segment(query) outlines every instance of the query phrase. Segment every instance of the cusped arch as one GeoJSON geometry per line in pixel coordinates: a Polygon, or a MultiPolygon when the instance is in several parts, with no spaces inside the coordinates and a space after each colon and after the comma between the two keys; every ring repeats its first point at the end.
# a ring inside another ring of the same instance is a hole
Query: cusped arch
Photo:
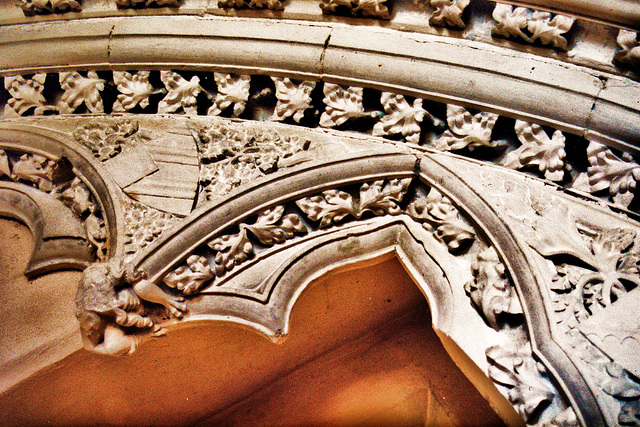
{"type": "MultiPolygon", "coordinates": [[[[168,236],[157,242],[132,262],[136,267],[145,272],[150,281],[183,289],[186,283],[168,279],[171,274],[177,277],[196,270],[186,259],[221,235],[236,236],[262,212],[320,194],[327,200],[328,191],[378,182],[381,187],[406,180],[435,189],[451,200],[495,250],[508,271],[523,309],[532,351],[545,366],[574,409],[580,422],[586,425],[598,425],[604,422],[596,401],[588,385],[569,357],[553,339],[535,268],[528,259],[524,249],[498,213],[471,187],[430,153],[410,153],[404,149],[374,154],[353,154],[298,166],[270,176],[229,197],[207,205],[196,211],[168,236]]],[[[432,309],[435,328],[446,334],[451,332],[455,306],[451,278],[458,266],[447,265],[453,257],[444,245],[436,246],[434,237],[419,237],[425,229],[406,215],[394,213],[381,216],[373,215],[368,219],[337,227],[326,233],[309,234],[255,256],[229,274],[223,271],[221,283],[206,284],[186,300],[189,311],[184,319],[173,324],[187,325],[189,321],[228,320],[250,325],[271,336],[277,337],[286,333],[288,318],[296,299],[311,280],[334,268],[393,253],[402,261],[425,295],[432,309]],[[228,285],[234,281],[243,283],[240,287],[228,285]]]]}

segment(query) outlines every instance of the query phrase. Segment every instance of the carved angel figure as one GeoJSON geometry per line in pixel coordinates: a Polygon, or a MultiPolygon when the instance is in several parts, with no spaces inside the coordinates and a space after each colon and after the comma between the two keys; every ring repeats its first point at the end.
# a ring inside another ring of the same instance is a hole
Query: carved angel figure
{"type": "Polygon", "coordinates": [[[142,300],[164,306],[171,317],[181,317],[188,308],[182,298],[169,295],[158,286],[145,278],[145,272],[135,271],[132,264],[126,264],[118,257],[105,262],[94,263],[84,271],[76,296],[76,314],[79,321],[84,345],[87,350],[110,355],[121,355],[134,352],[143,335],[145,330],[150,330],[152,335],[156,336],[165,332],[153,320],[150,316],[146,316],[142,300]]]}

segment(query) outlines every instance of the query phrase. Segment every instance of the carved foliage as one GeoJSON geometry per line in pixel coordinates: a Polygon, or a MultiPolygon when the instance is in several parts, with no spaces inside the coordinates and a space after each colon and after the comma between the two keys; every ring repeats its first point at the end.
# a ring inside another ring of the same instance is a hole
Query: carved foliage
{"type": "Polygon", "coordinates": [[[475,240],[475,233],[472,227],[461,218],[458,211],[447,197],[443,196],[440,192],[432,188],[426,197],[421,197],[413,201],[407,206],[406,213],[415,220],[422,222],[424,227],[432,232],[437,239],[448,247],[449,251],[453,252],[465,248],[475,240]]]}
{"type": "Polygon", "coordinates": [[[158,113],[172,113],[181,108],[185,114],[192,115],[197,115],[197,103],[196,98],[202,89],[200,85],[200,80],[198,76],[193,76],[189,81],[185,80],[182,76],[174,72],[165,70],[160,73],[161,79],[168,92],[166,96],[161,100],[158,106],[158,113]]]}
{"type": "Polygon", "coordinates": [[[61,13],[71,11],[81,11],[81,6],[79,2],[75,0],[19,0],[18,6],[23,10],[24,14],[28,16],[36,14],[51,13],[61,13]]]}
{"type": "Polygon", "coordinates": [[[564,158],[566,154],[564,149],[565,145],[565,138],[560,131],[555,131],[551,139],[547,135],[539,125],[533,124],[518,120],[516,120],[515,129],[518,138],[522,144],[518,149],[509,153],[506,157],[504,166],[513,169],[520,169],[527,166],[537,166],[541,173],[544,173],[545,178],[554,181],[561,181],[564,177],[564,158]]]}
{"type": "Polygon", "coordinates": [[[46,100],[43,94],[44,86],[47,76],[44,72],[40,74],[35,74],[32,78],[26,79],[21,76],[5,77],[4,85],[11,97],[5,106],[4,111],[5,116],[10,117],[20,116],[28,112],[33,108],[33,114],[38,115],[42,114],[48,110],[57,110],[55,106],[46,105],[46,100]]]}
{"type": "Polygon", "coordinates": [[[130,199],[125,199],[123,206],[123,213],[125,236],[125,253],[128,259],[132,258],[136,253],[161,236],[164,230],[169,228],[178,222],[178,218],[168,213],[162,212],[153,208],[130,199]]]}
{"type": "Polygon", "coordinates": [[[227,108],[233,104],[233,116],[237,117],[244,111],[246,103],[249,97],[250,80],[250,76],[244,75],[238,76],[219,73],[214,73],[214,78],[218,88],[218,92],[214,101],[214,105],[209,108],[208,115],[219,115],[227,108]]]}
{"type": "Polygon", "coordinates": [[[363,88],[353,87],[346,89],[334,84],[328,83],[324,83],[323,91],[325,96],[323,100],[327,106],[320,119],[320,126],[325,127],[331,127],[340,126],[348,120],[353,118],[366,117],[376,117],[380,112],[366,112],[362,103],[363,99],[363,88]]]}
{"type": "Polygon", "coordinates": [[[125,146],[131,146],[149,139],[147,135],[140,130],[137,122],[125,120],[125,121],[111,123],[93,122],[83,126],[74,131],[74,136],[76,140],[88,148],[91,149],[95,157],[101,161],[105,161],[115,156],[121,152],[125,146]]]}
{"type": "Polygon", "coordinates": [[[59,113],[68,114],[73,113],[83,102],[91,113],[104,113],[104,107],[100,92],[104,90],[105,80],[99,78],[95,71],[87,71],[87,77],[82,76],[78,71],[72,72],[63,72],[59,73],[59,79],[61,87],[64,91],[58,105],[59,113]]]}
{"type": "Polygon", "coordinates": [[[640,425],[640,385],[637,380],[633,380],[625,369],[613,362],[606,364],[606,371],[609,377],[602,386],[604,391],[608,394],[624,402],[618,416],[618,424],[625,426],[635,426],[640,425]]]}
{"type": "Polygon", "coordinates": [[[321,0],[320,7],[325,14],[333,14],[339,11],[339,8],[344,8],[350,11],[351,15],[358,15],[358,11],[364,16],[386,19],[390,19],[389,8],[384,4],[387,0],[321,0]]]}
{"type": "Polygon", "coordinates": [[[491,140],[491,134],[494,126],[498,118],[497,114],[483,112],[473,115],[464,108],[456,105],[447,105],[447,120],[450,130],[445,131],[443,135],[436,141],[436,148],[443,151],[458,150],[468,147],[471,150],[481,146],[492,147],[498,146],[498,142],[491,140]]]}
{"type": "Polygon", "coordinates": [[[180,0],[115,0],[116,5],[119,7],[140,7],[159,6],[180,7],[180,0]]]}
{"type": "Polygon", "coordinates": [[[374,126],[373,131],[374,136],[401,134],[405,137],[407,142],[415,143],[419,143],[421,130],[420,125],[426,115],[431,120],[433,124],[441,124],[440,120],[434,117],[422,108],[422,99],[415,99],[413,105],[409,105],[404,96],[400,95],[396,95],[388,92],[383,92],[381,96],[381,102],[387,115],[383,116],[379,122],[374,126]]]}
{"type": "Polygon", "coordinates": [[[277,206],[260,212],[254,224],[240,224],[240,232],[232,235],[226,235],[213,239],[208,246],[215,251],[215,266],[216,274],[220,276],[245,260],[253,254],[254,246],[249,238],[248,231],[263,245],[268,246],[283,242],[287,239],[293,238],[296,233],[306,233],[307,229],[297,214],[293,213],[284,215],[284,206],[277,206]]]}
{"type": "Polygon", "coordinates": [[[622,159],[613,154],[606,146],[595,142],[591,142],[587,148],[587,153],[590,166],[585,174],[580,174],[572,186],[576,189],[593,193],[608,189],[609,194],[612,198],[614,202],[623,206],[628,206],[633,199],[636,186],[636,182],[640,179],[640,165],[637,164],[630,155],[624,153],[622,159]]]}
{"type": "MultiPolygon", "coordinates": [[[[436,9],[431,16],[428,22],[432,25],[445,26],[456,26],[462,28],[466,26],[462,19],[462,15],[465,9],[469,4],[471,0],[429,0],[428,3],[436,9]]],[[[427,0],[414,0],[414,4],[421,6],[427,0]]]]}
{"type": "Polygon", "coordinates": [[[164,276],[163,281],[166,285],[179,290],[188,295],[198,292],[204,283],[212,279],[214,274],[206,257],[197,255],[192,255],[187,258],[186,263],[164,276]]]}
{"type": "Polygon", "coordinates": [[[113,105],[113,112],[119,112],[128,111],[134,108],[138,105],[143,108],[149,107],[149,97],[156,92],[153,87],[149,82],[149,71],[139,71],[133,75],[127,72],[117,71],[113,71],[113,79],[120,93],[113,105]]]}
{"type": "Polygon", "coordinates": [[[515,7],[505,4],[497,3],[493,12],[493,17],[496,22],[492,31],[493,35],[500,35],[506,37],[518,37],[530,43],[538,40],[543,44],[550,44],[559,49],[567,50],[567,41],[562,35],[570,30],[575,20],[574,18],[561,15],[556,15],[552,17],[552,14],[545,12],[532,12],[531,10],[521,7],[515,7]],[[527,28],[529,34],[522,31],[527,28]]]}
{"type": "Polygon", "coordinates": [[[505,267],[499,259],[494,247],[489,247],[477,255],[471,267],[474,280],[465,284],[465,291],[472,301],[474,307],[482,313],[484,319],[492,328],[499,330],[505,315],[522,315],[522,309],[513,286],[508,278],[505,267]]]}
{"type": "Polygon", "coordinates": [[[277,102],[274,113],[271,117],[271,120],[280,121],[292,116],[294,121],[298,123],[302,120],[305,110],[311,107],[311,93],[316,86],[316,82],[305,81],[297,85],[291,82],[290,78],[271,77],[276,87],[276,94],[277,102]]]}
{"type": "Polygon", "coordinates": [[[227,124],[215,124],[199,130],[200,148],[203,160],[200,178],[206,197],[210,199],[227,194],[233,188],[277,170],[279,161],[307,149],[310,141],[293,136],[282,136],[276,132],[261,133],[240,124],[229,123],[227,124]]]}
{"type": "Polygon", "coordinates": [[[551,403],[555,396],[555,390],[548,379],[548,375],[544,366],[533,358],[529,351],[522,349],[515,351],[510,351],[497,346],[487,349],[486,356],[489,363],[488,374],[493,381],[508,388],[508,399],[527,422],[534,422],[541,410],[551,403]]]}
{"type": "Polygon", "coordinates": [[[218,0],[218,7],[223,8],[238,8],[261,9],[281,10],[285,8],[280,0],[218,0]]]}
{"type": "Polygon", "coordinates": [[[411,178],[389,180],[386,184],[383,180],[363,184],[360,189],[360,196],[359,201],[353,199],[350,194],[339,190],[325,190],[322,195],[304,198],[295,202],[299,207],[312,221],[320,221],[319,227],[323,228],[337,222],[350,215],[358,219],[366,212],[370,211],[377,215],[389,214],[394,215],[401,213],[401,209],[398,205],[407,191],[411,182],[411,178]]]}
{"type": "Polygon", "coordinates": [[[630,65],[636,67],[640,66],[640,41],[638,41],[638,33],[632,31],[620,29],[617,38],[617,44],[620,46],[621,50],[615,54],[615,60],[621,63],[630,65]]]}

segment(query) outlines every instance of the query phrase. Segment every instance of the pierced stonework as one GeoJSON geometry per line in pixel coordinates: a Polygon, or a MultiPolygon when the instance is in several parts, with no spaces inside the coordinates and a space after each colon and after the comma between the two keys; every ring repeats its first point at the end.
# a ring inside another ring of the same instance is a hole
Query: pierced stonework
{"type": "Polygon", "coordinates": [[[61,114],[73,114],[83,103],[90,113],[103,113],[104,109],[103,102],[100,93],[105,87],[105,80],[99,78],[95,71],[87,71],[87,77],[82,76],[79,72],[63,72],[59,73],[60,86],[64,91],[57,106],[61,114]]]}
{"type": "Polygon", "coordinates": [[[640,67],[640,43],[637,32],[621,29],[620,28],[617,38],[617,43],[621,49],[615,55],[615,61],[635,67],[640,67]]]}
{"type": "Polygon", "coordinates": [[[113,112],[121,112],[128,111],[139,105],[142,108],[147,108],[149,105],[149,97],[157,92],[149,82],[150,71],[139,71],[133,75],[127,72],[117,71],[113,71],[113,80],[116,85],[119,92],[117,99],[113,105],[113,112]]]}
{"type": "Polygon", "coordinates": [[[327,105],[321,116],[320,121],[320,127],[334,127],[342,125],[350,119],[365,117],[377,117],[381,112],[366,112],[363,105],[363,88],[353,87],[345,89],[338,85],[329,83],[325,83],[323,88],[324,96],[323,102],[327,105]]]}
{"type": "Polygon", "coordinates": [[[493,113],[483,112],[473,115],[463,107],[449,104],[447,107],[447,122],[450,130],[445,131],[443,135],[436,141],[436,148],[443,151],[460,150],[467,147],[472,150],[478,147],[489,147],[493,148],[499,146],[499,142],[490,140],[493,128],[499,116],[493,113]]]}
{"type": "Polygon", "coordinates": [[[423,223],[423,227],[433,233],[437,240],[446,245],[450,252],[455,252],[465,248],[475,241],[476,236],[472,227],[462,219],[457,209],[453,206],[452,202],[432,187],[426,197],[421,197],[413,201],[407,206],[406,213],[413,219],[423,223]]]}
{"type": "Polygon", "coordinates": [[[489,247],[477,254],[471,268],[474,280],[465,284],[465,291],[470,298],[475,308],[481,313],[483,318],[492,328],[499,330],[502,324],[508,321],[510,317],[522,315],[522,309],[514,288],[509,279],[504,265],[493,247],[489,247]]]}
{"type": "Polygon", "coordinates": [[[214,73],[214,78],[217,85],[218,92],[214,101],[214,105],[209,108],[207,115],[219,115],[233,104],[233,117],[237,117],[241,115],[245,108],[246,103],[249,98],[249,92],[251,77],[246,75],[237,76],[228,74],[214,73]]]}
{"type": "Polygon", "coordinates": [[[182,108],[183,112],[188,115],[197,115],[197,96],[201,91],[200,80],[198,76],[194,76],[188,81],[183,78],[180,74],[170,71],[160,71],[161,79],[167,91],[167,95],[158,103],[158,113],[173,113],[182,108]]]}
{"type": "Polygon", "coordinates": [[[181,4],[181,0],[115,0],[116,5],[119,7],[143,7],[158,6],[179,7],[181,4]]]}
{"type": "Polygon", "coordinates": [[[22,9],[25,15],[29,16],[37,14],[56,13],[62,13],[71,11],[73,12],[77,12],[81,10],[81,3],[75,0],[19,0],[18,6],[22,9]]]}
{"type": "Polygon", "coordinates": [[[292,82],[289,78],[271,77],[276,88],[276,94],[277,102],[274,113],[271,117],[271,120],[278,121],[282,121],[291,116],[295,122],[300,123],[306,110],[312,107],[311,92],[316,88],[316,82],[309,81],[305,81],[297,85],[292,82]]]}
{"type": "Polygon", "coordinates": [[[207,127],[199,128],[198,135],[202,160],[200,175],[200,182],[208,200],[223,196],[239,185],[252,181],[278,169],[279,162],[293,155],[308,149],[310,141],[293,135],[284,136],[277,132],[264,132],[244,126],[239,123],[218,123],[207,127]]]}
{"type": "Polygon", "coordinates": [[[383,92],[381,96],[381,102],[387,115],[383,116],[373,129],[373,135],[376,136],[402,134],[405,138],[407,142],[418,144],[420,140],[421,129],[420,124],[426,115],[434,125],[439,126],[442,122],[423,109],[421,99],[415,99],[412,105],[409,105],[404,96],[400,95],[396,95],[388,92],[383,92]]]}
{"type": "Polygon", "coordinates": [[[519,148],[507,154],[504,165],[505,167],[513,169],[520,169],[530,166],[537,166],[540,172],[544,174],[545,178],[552,181],[562,181],[564,177],[564,172],[565,142],[565,138],[561,132],[556,130],[551,139],[548,136],[540,126],[522,121],[516,119],[515,130],[518,138],[522,144],[519,148]]]}
{"type": "Polygon", "coordinates": [[[614,203],[627,207],[634,198],[634,191],[636,187],[636,183],[640,178],[640,166],[628,153],[623,153],[622,158],[618,157],[614,154],[606,146],[592,141],[587,148],[588,159],[590,166],[586,173],[580,174],[573,184],[573,188],[591,193],[596,193],[607,189],[614,203]]]}
{"type": "Polygon", "coordinates": [[[463,28],[467,27],[462,18],[464,11],[469,4],[471,0],[414,0],[414,5],[421,7],[423,7],[428,4],[435,8],[435,10],[430,17],[429,22],[431,25],[444,26],[449,26],[463,28]]]}
{"type": "Polygon", "coordinates": [[[47,111],[53,110],[57,110],[57,107],[48,105],[43,93],[45,83],[47,74],[41,72],[26,80],[23,76],[4,77],[4,86],[11,96],[4,109],[5,116],[10,117],[15,117],[25,115],[33,108],[33,115],[40,115],[47,111]]]}
{"type": "Polygon", "coordinates": [[[280,0],[218,0],[218,7],[223,8],[238,8],[259,9],[282,10],[284,9],[284,6],[280,0]]]}
{"type": "Polygon", "coordinates": [[[513,37],[520,38],[530,43],[537,41],[545,45],[550,44],[557,49],[567,50],[568,42],[562,35],[570,30],[575,20],[574,18],[562,15],[553,15],[547,12],[532,11],[526,8],[497,3],[493,12],[493,18],[496,22],[492,30],[492,34],[507,37],[513,37]],[[528,33],[523,32],[524,29],[528,30],[528,33]]]}
{"type": "Polygon", "coordinates": [[[385,19],[390,19],[390,15],[388,7],[384,4],[387,0],[321,0],[320,7],[324,14],[339,14],[341,9],[345,9],[354,16],[360,14],[366,17],[371,17],[385,19]]]}

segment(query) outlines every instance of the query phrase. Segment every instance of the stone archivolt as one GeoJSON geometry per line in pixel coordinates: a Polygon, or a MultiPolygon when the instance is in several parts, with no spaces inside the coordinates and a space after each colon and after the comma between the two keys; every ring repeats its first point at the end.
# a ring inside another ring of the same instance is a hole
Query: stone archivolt
{"type": "MultiPolygon", "coordinates": [[[[118,356],[133,352],[142,342],[188,322],[233,320],[276,338],[286,334],[293,304],[310,281],[337,267],[394,254],[407,267],[433,307],[434,328],[452,340],[490,378],[527,424],[568,426],[636,423],[640,409],[637,308],[640,280],[640,232],[636,183],[639,178],[637,123],[618,129],[601,117],[637,117],[638,108],[615,88],[619,82],[631,93],[639,93],[634,71],[596,61],[595,71],[549,59],[580,47],[573,17],[499,4],[491,9],[494,34],[546,46],[513,47],[547,56],[533,61],[520,51],[517,58],[559,73],[578,73],[585,80],[565,92],[593,103],[582,122],[559,108],[537,110],[513,109],[512,94],[496,94],[491,102],[469,101],[450,87],[435,95],[412,82],[391,83],[389,70],[370,79],[348,76],[349,68],[332,76],[329,61],[341,49],[355,56],[359,49],[347,49],[338,25],[320,26],[319,71],[252,66],[221,66],[169,67],[156,53],[121,72],[94,65],[45,72],[54,62],[4,72],[4,119],[0,124],[0,210],[30,225],[37,242],[28,273],[35,275],[58,268],[84,269],[75,303],[85,349],[118,356]]],[[[469,1],[432,1],[421,5],[433,10],[429,23],[457,28],[477,29],[479,12],[469,1]]],[[[382,1],[322,1],[322,12],[395,20],[393,6],[382,1]]],[[[631,31],[620,30],[611,60],[628,68],[637,65],[637,43],[631,31]]],[[[29,15],[81,10],[80,1],[22,1],[20,7],[29,15]]],[[[182,11],[189,1],[115,1],[118,8],[175,8],[182,11]]],[[[287,11],[287,2],[218,2],[221,8],[255,8],[287,11]]],[[[361,29],[359,34],[386,38],[390,33],[361,29]]],[[[508,76],[523,84],[536,78],[519,76],[520,68],[508,76]]],[[[503,47],[485,50],[509,61],[503,47]]],[[[486,73],[505,77],[496,68],[486,73]]],[[[428,39],[429,47],[445,41],[428,39]]]]}

